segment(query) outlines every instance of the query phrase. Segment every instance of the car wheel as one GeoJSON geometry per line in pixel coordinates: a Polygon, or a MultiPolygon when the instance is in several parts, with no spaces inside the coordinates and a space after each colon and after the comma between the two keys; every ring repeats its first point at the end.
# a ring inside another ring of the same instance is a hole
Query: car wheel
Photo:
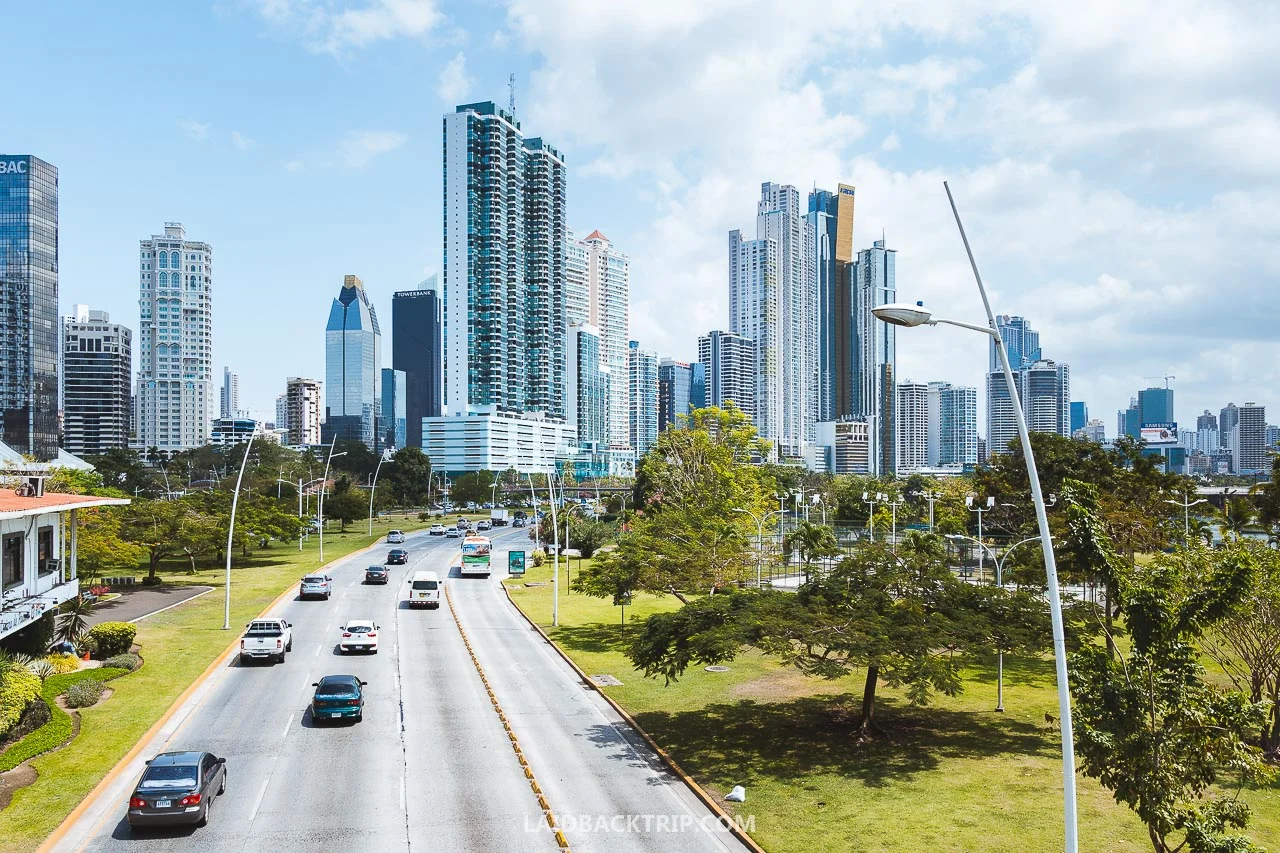
{"type": "Polygon", "coordinates": [[[291,652],[292,650],[292,641],[291,638],[286,646],[286,652],[291,652]]]}
{"type": "Polygon", "coordinates": [[[361,712],[354,716],[354,721],[357,723],[361,722],[363,718],[363,713],[361,712]]]}
{"type": "Polygon", "coordinates": [[[286,656],[285,652],[281,652],[277,657],[277,662],[283,665],[286,661],[286,656]]]}

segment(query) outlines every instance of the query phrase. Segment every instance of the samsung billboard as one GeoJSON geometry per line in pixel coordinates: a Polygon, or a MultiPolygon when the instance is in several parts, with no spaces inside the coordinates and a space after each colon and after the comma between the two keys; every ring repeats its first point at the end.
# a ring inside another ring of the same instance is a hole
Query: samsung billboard
{"type": "Polygon", "coordinates": [[[1140,438],[1149,446],[1176,445],[1178,441],[1177,423],[1161,423],[1159,424],[1144,424],[1140,429],[1140,438]]]}

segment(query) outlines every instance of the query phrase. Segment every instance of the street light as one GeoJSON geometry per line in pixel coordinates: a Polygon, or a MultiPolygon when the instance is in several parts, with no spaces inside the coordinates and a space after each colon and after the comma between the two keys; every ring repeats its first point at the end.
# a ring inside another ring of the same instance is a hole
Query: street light
{"type": "Polygon", "coordinates": [[[346,451],[334,453],[334,449],[336,445],[336,434],[331,441],[330,451],[327,456],[325,470],[322,480],[321,490],[318,503],[319,539],[319,559],[322,566],[324,562],[323,538],[324,526],[324,501],[330,465],[333,458],[346,455],[346,451]]]}
{"type": "Polygon", "coordinates": [[[249,456],[249,452],[254,436],[250,434],[245,450],[236,483],[230,517],[226,553],[225,579],[224,622],[223,629],[228,630],[230,626],[229,620],[230,616],[231,565],[234,528],[240,487],[249,456]]]}
{"type": "MultiPolygon", "coordinates": [[[[1036,513],[1046,570],[1055,655],[1063,768],[1065,853],[1078,853],[1075,770],[1072,722],[1061,599],[1047,514],[1025,416],[1021,406],[1016,403],[1012,407],[1023,452],[1036,513]]],[[[872,313],[884,322],[903,327],[945,324],[977,331],[990,337],[998,354],[1010,399],[1016,402],[1020,399],[1006,349],[970,246],[948,184],[943,182],[987,316],[988,326],[981,326],[933,317],[921,304],[894,303],[873,308],[872,313]]]]}
{"type": "MultiPolygon", "coordinates": [[[[983,538],[983,515],[991,510],[995,505],[995,500],[994,496],[988,496],[986,500],[985,507],[979,504],[978,508],[974,506],[975,496],[972,494],[967,494],[965,500],[965,504],[969,511],[977,513],[978,519],[978,539],[980,542],[983,538]]],[[[979,556],[979,565],[978,570],[980,580],[984,572],[984,562],[983,558],[984,552],[980,549],[979,556]]]]}
{"type": "Polygon", "coordinates": [[[929,530],[932,532],[934,528],[934,506],[935,502],[944,496],[940,493],[929,491],[917,493],[919,497],[927,501],[929,513],[929,530]]]}
{"type": "Polygon", "coordinates": [[[757,522],[758,531],[757,536],[757,588],[762,588],[763,526],[772,516],[785,514],[785,510],[774,510],[767,513],[762,517],[745,508],[736,508],[734,512],[747,514],[757,522]]]}
{"type": "Polygon", "coordinates": [[[1182,501],[1167,499],[1164,502],[1184,508],[1184,546],[1189,543],[1189,508],[1195,505],[1208,502],[1203,497],[1194,501],[1190,501],[1190,495],[1188,494],[1186,499],[1182,501]]]}
{"type": "Polygon", "coordinates": [[[862,493],[862,501],[870,506],[869,523],[870,540],[874,543],[874,510],[876,502],[884,502],[886,497],[883,493],[877,492],[872,498],[867,491],[862,493]]]}
{"type": "Polygon", "coordinates": [[[376,485],[380,469],[385,462],[392,461],[391,457],[391,453],[395,449],[391,448],[383,451],[376,467],[374,476],[371,487],[368,517],[368,535],[372,536],[372,528],[374,497],[376,490],[376,485]]]}
{"type": "Polygon", "coordinates": [[[891,507],[891,542],[896,548],[896,507],[904,502],[899,497],[895,495],[892,501],[888,501],[891,507]]]}
{"type": "MultiPolygon", "coordinates": [[[[996,583],[998,587],[1003,588],[1002,577],[1003,562],[1008,558],[1012,551],[1020,545],[1029,542],[1039,540],[1038,536],[1029,537],[1013,544],[1006,549],[1003,557],[997,557],[994,551],[979,540],[959,534],[948,534],[947,539],[962,539],[977,542],[981,549],[989,550],[996,564],[996,583]]],[[[1002,650],[998,649],[997,706],[994,710],[1004,713],[1003,698],[1003,655],[1002,650]]]]}

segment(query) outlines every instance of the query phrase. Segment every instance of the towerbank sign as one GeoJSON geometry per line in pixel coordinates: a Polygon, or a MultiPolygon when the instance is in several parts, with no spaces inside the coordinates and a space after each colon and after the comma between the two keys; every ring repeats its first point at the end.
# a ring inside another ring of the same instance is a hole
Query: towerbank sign
{"type": "Polygon", "coordinates": [[[0,160],[0,174],[27,174],[27,161],[23,160],[14,160],[4,161],[0,160]]]}

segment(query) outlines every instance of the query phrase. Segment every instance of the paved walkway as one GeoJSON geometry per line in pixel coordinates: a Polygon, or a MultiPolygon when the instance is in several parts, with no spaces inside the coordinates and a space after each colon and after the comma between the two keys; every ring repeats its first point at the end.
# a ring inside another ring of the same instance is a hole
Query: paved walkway
{"type": "Polygon", "coordinates": [[[87,621],[89,626],[109,621],[133,621],[163,609],[190,599],[213,588],[206,586],[176,586],[164,585],[159,587],[139,587],[122,591],[119,597],[100,604],[93,610],[87,621]]]}

